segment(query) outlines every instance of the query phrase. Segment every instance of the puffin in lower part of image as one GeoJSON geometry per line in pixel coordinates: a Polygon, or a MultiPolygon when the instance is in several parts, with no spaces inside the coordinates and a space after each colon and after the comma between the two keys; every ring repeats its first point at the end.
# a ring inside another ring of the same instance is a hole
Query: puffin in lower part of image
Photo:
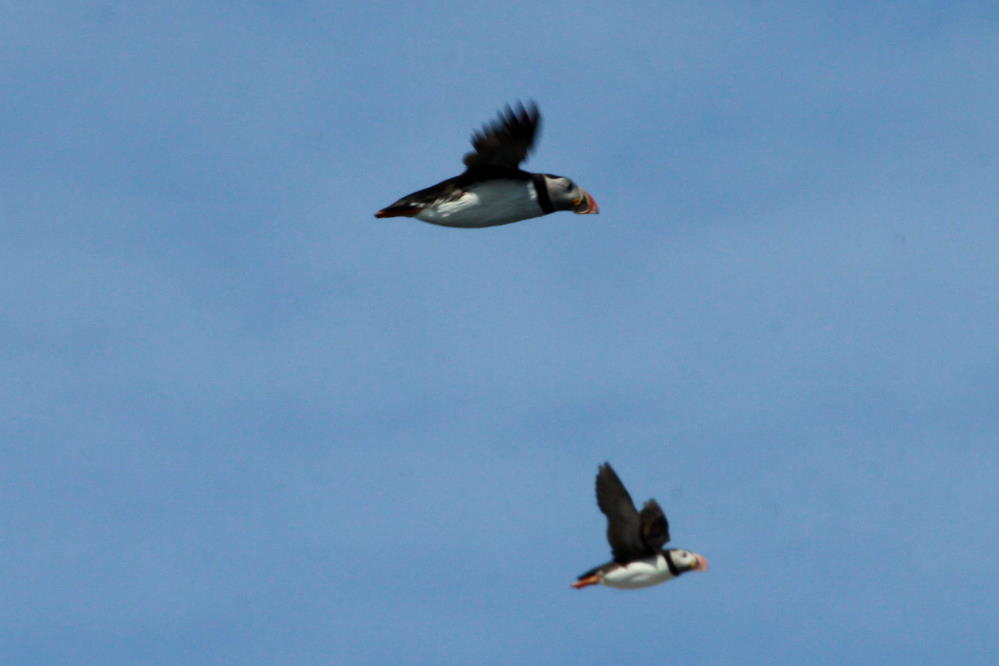
{"type": "Polygon", "coordinates": [[[502,225],[559,211],[571,211],[578,214],[596,214],[599,209],[593,197],[569,178],[548,174],[526,172],[519,168],[534,144],[540,124],[540,113],[532,102],[526,107],[522,104],[501,111],[497,120],[472,135],[471,140],[474,150],[464,156],[465,171],[459,175],[405,196],[374,214],[376,218],[413,217],[436,225],[464,228],[477,228],[502,225]]]}
{"type": "Polygon", "coordinates": [[[654,498],[647,501],[639,513],[628,492],[609,463],[605,463],[599,467],[596,479],[596,493],[598,506],[607,518],[607,538],[613,553],[613,561],[584,572],[571,586],[578,589],[598,584],[621,589],[635,589],[652,586],[672,579],[689,571],[705,571],[709,567],[706,559],[698,554],[680,549],[661,549],[670,540],[668,520],[654,498]]]}

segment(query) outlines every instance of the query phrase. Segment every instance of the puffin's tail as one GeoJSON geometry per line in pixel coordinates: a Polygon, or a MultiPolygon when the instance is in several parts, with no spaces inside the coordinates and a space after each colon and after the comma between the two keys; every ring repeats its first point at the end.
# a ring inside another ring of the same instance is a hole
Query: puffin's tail
{"type": "Polygon", "coordinates": [[[406,206],[393,207],[391,206],[375,213],[375,218],[384,218],[404,216],[408,217],[412,217],[418,214],[422,210],[418,207],[406,206]]]}
{"type": "Polygon", "coordinates": [[[570,585],[576,589],[581,589],[591,585],[595,585],[600,583],[600,578],[596,575],[592,575],[587,577],[581,577],[570,585]]]}

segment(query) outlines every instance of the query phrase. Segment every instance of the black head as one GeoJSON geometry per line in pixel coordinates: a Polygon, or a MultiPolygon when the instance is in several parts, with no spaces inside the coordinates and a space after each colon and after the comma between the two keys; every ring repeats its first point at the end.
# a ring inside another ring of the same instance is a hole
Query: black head
{"type": "Polygon", "coordinates": [[[578,214],[594,214],[599,213],[599,208],[596,202],[590,194],[578,186],[575,182],[568,178],[551,174],[544,174],[543,176],[550,201],[555,211],[570,210],[578,214]]]}
{"type": "Polygon", "coordinates": [[[672,549],[665,552],[671,566],[671,571],[675,569],[676,575],[691,571],[706,571],[708,568],[708,561],[702,556],[692,552],[680,549],[672,549]]]}

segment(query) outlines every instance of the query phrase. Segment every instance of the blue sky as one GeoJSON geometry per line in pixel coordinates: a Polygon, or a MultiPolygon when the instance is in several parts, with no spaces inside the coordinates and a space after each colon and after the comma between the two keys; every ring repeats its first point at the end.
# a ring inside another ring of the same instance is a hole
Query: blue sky
{"type": "Polygon", "coordinates": [[[2,660],[11,664],[596,664],[671,661],[693,664],[987,663],[996,652],[999,443],[999,81],[999,10],[990,2],[822,3],[555,3],[298,3],[294,2],[3,3],[0,24],[0,152],[2,402],[2,660]],[[546,123],[528,168],[568,175],[596,196],[601,216],[560,215],[470,232],[371,216],[397,197],[457,173],[471,131],[515,99],[537,99],[546,123]],[[596,466],[611,460],[637,501],[656,496],[670,517],[674,544],[706,555],[713,569],[649,590],[569,589],[571,579],[610,556],[592,491],[596,466]]]}

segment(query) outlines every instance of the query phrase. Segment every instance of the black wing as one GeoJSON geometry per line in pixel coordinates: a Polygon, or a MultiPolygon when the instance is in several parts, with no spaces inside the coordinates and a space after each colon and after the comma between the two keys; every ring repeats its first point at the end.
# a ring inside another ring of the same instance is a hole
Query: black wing
{"type": "Polygon", "coordinates": [[[642,538],[640,517],[628,492],[608,462],[599,467],[596,479],[596,490],[598,506],[608,519],[607,538],[611,546],[615,562],[624,563],[650,555],[652,552],[642,538]]]}
{"type": "Polygon", "coordinates": [[[449,199],[455,199],[462,196],[463,192],[459,186],[456,178],[451,178],[424,189],[409,194],[377,212],[376,217],[412,216],[417,214],[424,208],[449,199]]]}
{"type": "Polygon", "coordinates": [[[475,151],[464,155],[464,164],[470,169],[485,167],[499,167],[515,169],[527,156],[535,140],[540,124],[540,115],[536,106],[532,102],[526,107],[519,102],[515,108],[507,107],[499,113],[499,118],[491,124],[484,126],[482,130],[473,133],[471,141],[475,151]]]}
{"type": "Polygon", "coordinates": [[[649,548],[656,551],[660,550],[670,539],[668,522],[661,508],[654,499],[649,499],[641,509],[640,518],[642,539],[649,548]]]}

